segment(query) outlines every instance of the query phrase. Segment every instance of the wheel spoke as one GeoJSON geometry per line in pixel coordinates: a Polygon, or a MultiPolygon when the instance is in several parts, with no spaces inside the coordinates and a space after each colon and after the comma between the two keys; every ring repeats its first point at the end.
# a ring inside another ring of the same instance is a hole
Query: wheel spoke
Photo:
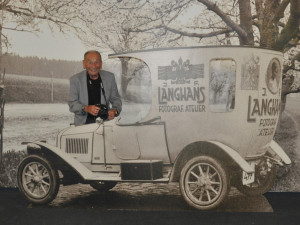
{"type": "Polygon", "coordinates": [[[42,184],[41,183],[41,188],[44,193],[46,194],[47,192],[42,184]]]}
{"type": "Polygon", "coordinates": [[[204,175],[201,165],[198,166],[201,176],[205,176],[204,175]]]}
{"type": "Polygon", "coordinates": [[[212,178],[216,175],[217,175],[217,172],[214,173],[214,174],[209,177],[212,178]]]}
{"type": "Polygon", "coordinates": [[[192,171],[191,174],[195,176],[197,179],[200,178],[199,176],[192,171]]]}
{"type": "Polygon", "coordinates": [[[33,185],[30,189],[31,193],[34,193],[35,187],[36,189],[36,184],[34,182],[33,185]]]}
{"type": "Polygon", "coordinates": [[[35,176],[36,174],[36,173],[32,167],[31,166],[30,164],[28,167],[28,168],[35,176]]]}
{"type": "Polygon", "coordinates": [[[35,166],[36,174],[39,175],[39,173],[38,164],[36,162],[35,166]]]}
{"type": "Polygon", "coordinates": [[[206,176],[207,177],[209,177],[210,168],[209,164],[207,167],[206,176]]]}
{"type": "Polygon", "coordinates": [[[29,180],[26,182],[25,183],[26,186],[31,183],[32,183],[32,180],[29,180]]]}
{"type": "Polygon", "coordinates": [[[33,175],[28,173],[24,173],[25,176],[33,177],[33,175]]]}
{"type": "Polygon", "coordinates": [[[208,201],[211,201],[211,197],[209,192],[210,191],[206,190],[207,198],[208,196],[208,201]]]}
{"type": "Polygon", "coordinates": [[[200,191],[200,195],[198,199],[200,201],[202,201],[204,190],[202,188],[200,191]]]}
{"type": "Polygon", "coordinates": [[[198,182],[196,181],[192,182],[194,181],[190,181],[186,183],[191,184],[198,184],[198,182]]]}
{"type": "Polygon", "coordinates": [[[217,196],[218,194],[218,193],[211,185],[210,188],[217,196]]]}
{"type": "Polygon", "coordinates": [[[50,186],[50,183],[45,182],[47,181],[42,180],[42,183],[48,186],[50,186]]]}
{"type": "Polygon", "coordinates": [[[195,188],[191,193],[193,196],[194,194],[195,193],[201,188],[199,187],[195,188]]]}
{"type": "Polygon", "coordinates": [[[41,179],[48,178],[50,177],[48,173],[46,175],[45,173],[42,177],[41,175],[41,179]]]}
{"type": "Polygon", "coordinates": [[[41,184],[38,184],[37,187],[38,196],[41,196],[41,193],[40,188],[41,190],[41,184]]]}
{"type": "Polygon", "coordinates": [[[209,183],[214,184],[220,185],[219,184],[221,183],[219,182],[212,181],[209,183]]]}

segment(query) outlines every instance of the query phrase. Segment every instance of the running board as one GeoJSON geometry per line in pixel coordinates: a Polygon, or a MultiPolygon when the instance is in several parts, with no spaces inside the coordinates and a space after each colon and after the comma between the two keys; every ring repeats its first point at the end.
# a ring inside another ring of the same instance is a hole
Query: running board
{"type": "Polygon", "coordinates": [[[166,175],[165,173],[163,178],[161,178],[150,180],[145,180],[127,179],[122,179],[120,173],[116,173],[98,172],[94,172],[94,175],[96,176],[93,176],[87,179],[86,181],[105,181],[124,182],[130,182],[149,183],[167,183],[169,182],[169,178],[167,172],[166,175]]]}

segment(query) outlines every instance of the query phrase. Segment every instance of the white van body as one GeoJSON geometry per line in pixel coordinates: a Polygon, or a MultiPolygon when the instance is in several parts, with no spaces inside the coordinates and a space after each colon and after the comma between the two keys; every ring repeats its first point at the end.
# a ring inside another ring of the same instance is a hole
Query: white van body
{"type": "MultiPolygon", "coordinates": [[[[273,139],[280,113],[282,53],[265,49],[249,47],[198,47],[163,49],[131,52],[111,55],[111,58],[122,57],[139,59],[148,66],[151,76],[151,107],[142,119],[133,123],[122,122],[122,114],[113,120],[104,122],[100,120],[94,124],[66,128],[58,134],[56,147],[42,142],[36,142],[28,144],[28,153],[44,157],[68,179],[60,179],[61,184],[69,184],[71,174],[75,182],[89,183],[99,190],[103,185],[129,181],[146,182],[180,182],[181,193],[190,205],[201,210],[215,208],[223,202],[232,184],[248,195],[260,194],[269,190],[276,176],[276,165],[291,164],[290,159],[273,139]],[[137,174],[149,170],[147,175],[137,174]],[[78,179],[74,179],[74,174],[78,175],[78,179]],[[97,187],[95,182],[102,185],[97,187]]],[[[28,199],[36,203],[47,203],[55,197],[47,195],[40,199],[26,189],[24,170],[31,160],[27,159],[19,169],[19,185],[28,199]]]]}

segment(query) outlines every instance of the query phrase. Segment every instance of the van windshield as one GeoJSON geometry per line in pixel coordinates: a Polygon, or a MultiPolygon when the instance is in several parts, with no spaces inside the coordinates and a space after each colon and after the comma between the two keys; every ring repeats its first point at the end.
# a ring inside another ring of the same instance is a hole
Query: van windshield
{"type": "Polygon", "coordinates": [[[150,110],[152,97],[151,82],[151,78],[150,71],[147,65],[143,61],[133,58],[120,58],[120,62],[121,72],[119,75],[118,89],[119,88],[122,99],[122,104],[123,104],[119,122],[121,124],[135,123],[143,119],[147,115],[150,110]]]}

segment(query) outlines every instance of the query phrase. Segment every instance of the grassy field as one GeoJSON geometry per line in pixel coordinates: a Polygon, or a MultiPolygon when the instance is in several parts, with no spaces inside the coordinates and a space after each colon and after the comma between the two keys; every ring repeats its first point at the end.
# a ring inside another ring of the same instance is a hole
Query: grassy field
{"type": "MultiPolygon", "coordinates": [[[[51,78],[34,77],[26,76],[6,74],[5,79],[5,100],[8,104],[8,102],[22,102],[47,103],[51,102],[51,88],[52,90],[51,78]]],[[[68,97],[69,91],[69,81],[66,79],[53,79],[53,98],[54,102],[66,102],[68,97]]]]}
{"type": "Polygon", "coordinates": [[[5,152],[3,155],[2,163],[0,165],[0,187],[17,187],[17,169],[18,165],[20,162],[25,156],[26,155],[24,151],[17,151],[12,150],[12,151],[5,152]]]}
{"type": "Polygon", "coordinates": [[[300,97],[289,97],[287,103],[285,112],[281,115],[280,125],[277,129],[274,138],[289,156],[292,162],[291,165],[279,168],[276,182],[272,190],[275,191],[281,191],[300,192],[300,132],[299,128],[300,122],[300,97]]]}
{"type": "MultiPolygon", "coordinates": [[[[51,78],[36,77],[6,74],[4,83],[5,87],[5,103],[47,103],[51,102],[51,78]]],[[[24,151],[15,150],[12,146],[10,149],[6,149],[2,156],[2,162],[0,165],[0,187],[17,187],[17,182],[16,177],[17,167],[20,161],[25,155],[24,151]]],[[[10,117],[15,125],[13,126],[7,127],[7,116],[5,115],[4,131],[5,131],[4,135],[10,136],[5,138],[17,140],[24,141],[24,136],[31,133],[24,129],[27,122],[28,124],[32,118],[27,118],[24,120],[19,116],[12,118],[11,114],[10,117]],[[17,134],[21,131],[24,130],[25,133],[16,137],[8,134],[11,129],[15,129],[11,132],[17,134]]],[[[69,92],[69,81],[66,79],[53,79],[53,98],[54,102],[62,102],[66,104],[69,92]]],[[[54,115],[46,116],[35,115],[39,121],[35,124],[41,129],[43,123],[40,121],[55,121],[58,116],[62,119],[66,120],[65,116],[54,115]]],[[[52,125],[51,129],[59,129],[52,125]]],[[[49,123],[44,125],[49,127],[49,123]]],[[[26,114],[25,110],[22,114],[26,114]]]]}

